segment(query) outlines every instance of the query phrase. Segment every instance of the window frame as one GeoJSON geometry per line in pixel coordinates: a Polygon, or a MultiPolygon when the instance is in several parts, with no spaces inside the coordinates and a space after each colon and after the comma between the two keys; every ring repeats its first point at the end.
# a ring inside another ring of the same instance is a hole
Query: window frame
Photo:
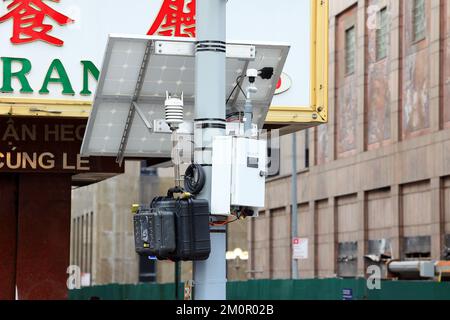
{"type": "Polygon", "coordinates": [[[386,6],[380,9],[378,13],[379,27],[376,31],[375,49],[376,53],[376,61],[378,62],[383,60],[387,58],[389,54],[388,55],[389,47],[389,16],[388,7],[386,6]],[[381,40],[385,41],[384,42],[384,50],[382,55],[380,55],[381,49],[380,45],[381,40]]]}
{"type": "Polygon", "coordinates": [[[356,71],[356,49],[357,51],[356,44],[356,25],[352,25],[346,28],[345,33],[344,42],[345,40],[344,47],[344,56],[345,72],[345,76],[353,75],[356,71]],[[352,41],[353,48],[350,48],[350,41],[349,33],[352,32],[353,34],[352,39],[353,37],[353,43],[352,41]],[[349,66],[349,60],[350,62],[349,55],[351,53],[352,53],[352,59],[353,63],[351,64],[352,68],[350,71],[349,66]],[[350,52],[349,53],[349,49],[352,49],[352,52],[350,52]]]}
{"type": "Polygon", "coordinates": [[[426,4],[426,0],[413,0],[413,3],[411,11],[412,34],[412,42],[415,43],[421,42],[427,38],[427,25],[426,4]],[[419,34],[418,31],[417,25],[416,23],[419,16],[418,15],[420,12],[423,16],[422,27],[419,34]],[[421,11],[419,12],[418,13],[419,7],[418,3],[420,2],[422,4],[420,7],[421,11]]]}

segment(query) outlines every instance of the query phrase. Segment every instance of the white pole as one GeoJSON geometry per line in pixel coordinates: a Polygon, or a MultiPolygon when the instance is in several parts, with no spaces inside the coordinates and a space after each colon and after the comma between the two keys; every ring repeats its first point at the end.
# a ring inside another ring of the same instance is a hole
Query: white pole
{"type": "MultiPolygon", "coordinates": [[[[197,35],[196,58],[196,122],[200,128],[195,125],[195,130],[201,130],[202,140],[201,152],[195,153],[194,159],[196,163],[203,166],[206,176],[206,182],[203,190],[197,198],[211,201],[211,156],[212,140],[214,136],[225,135],[226,115],[226,30],[226,0],[196,0],[196,29],[197,35]]],[[[211,253],[208,260],[194,262],[194,300],[226,300],[226,227],[211,228],[211,253]]]]}

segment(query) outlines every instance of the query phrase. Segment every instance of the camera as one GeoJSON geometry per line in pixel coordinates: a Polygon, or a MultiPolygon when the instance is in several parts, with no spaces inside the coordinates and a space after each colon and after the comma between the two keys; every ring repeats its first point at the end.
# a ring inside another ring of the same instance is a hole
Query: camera
{"type": "Polygon", "coordinates": [[[257,77],[258,77],[258,70],[254,69],[248,69],[246,75],[248,78],[250,83],[254,83],[255,82],[257,77]]]}

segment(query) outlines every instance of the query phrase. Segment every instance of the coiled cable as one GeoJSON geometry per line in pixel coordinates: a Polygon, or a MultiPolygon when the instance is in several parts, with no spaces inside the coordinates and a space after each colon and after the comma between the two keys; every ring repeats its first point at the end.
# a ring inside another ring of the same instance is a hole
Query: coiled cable
{"type": "Polygon", "coordinates": [[[197,164],[191,164],[187,169],[185,173],[184,182],[184,187],[186,191],[194,195],[195,195],[199,194],[202,190],[205,184],[206,178],[204,170],[202,166],[197,164]]]}

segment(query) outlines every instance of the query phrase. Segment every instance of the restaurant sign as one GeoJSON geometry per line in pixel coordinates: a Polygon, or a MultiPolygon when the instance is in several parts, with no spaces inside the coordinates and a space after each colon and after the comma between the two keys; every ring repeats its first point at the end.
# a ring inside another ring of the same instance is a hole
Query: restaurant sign
{"type": "MultiPolygon", "coordinates": [[[[76,102],[91,102],[96,89],[109,34],[127,34],[178,37],[196,37],[195,0],[5,0],[0,2],[0,103],[8,103],[17,98],[46,101],[53,100],[76,102]]],[[[227,6],[227,40],[264,41],[289,43],[291,47],[284,71],[286,76],[279,81],[267,123],[284,123],[309,122],[322,123],[327,121],[328,41],[328,0],[279,0],[275,6],[273,0],[246,0],[242,1],[228,1],[227,6]],[[271,22],[268,28],[267,20],[271,22]]],[[[127,64],[115,67],[123,75],[123,82],[127,82],[127,64]]],[[[129,58],[134,59],[137,53],[129,52],[129,58]]],[[[227,79],[231,84],[236,79],[227,79]]]]}
{"type": "Polygon", "coordinates": [[[79,152],[86,125],[86,119],[31,118],[21,117],[0,117],[0,172],[38,172],[67,173],[74,174],[94,172],[121,172],[113,158],[81,157],[79,152]]]}
{"type": "Polygon", "coordinates": [[[18,97],[23,98],[92,100],[95,90],[109,33],[142,34],[171,35],[182,36],[195,35],[193,27],[195,20],[191,17],[195,12],[188,14],[192,8],[191,1],[135,0],[131,1],[113,0],[51,0],[8,0],[0,2],[0,41],[1,45],[0,68],[1,81],[0,97],[18,97]],[[175,12],[186,13],[176,20],[183,24],[171,24],[167,17],[175,12]],[[178,9],[180,3],[184,4],[178,9]]]}

